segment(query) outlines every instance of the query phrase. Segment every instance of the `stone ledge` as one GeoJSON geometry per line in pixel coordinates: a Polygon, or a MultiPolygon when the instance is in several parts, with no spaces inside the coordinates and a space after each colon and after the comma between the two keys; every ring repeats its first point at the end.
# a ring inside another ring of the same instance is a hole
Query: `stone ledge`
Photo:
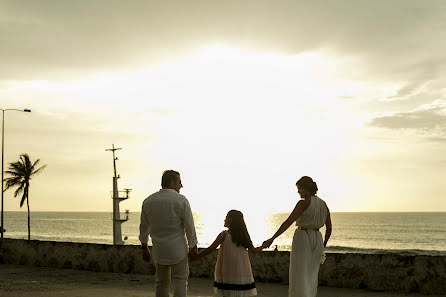
{"type": "MultiPolygon", "coordinates": [[[[322,286],[419,293],[428,294],[446,294],[446,257],[442,256],[382,254],[348,254],[328,253],[325,263],[321,266],[318,283],[322,286]]],[[[51,267],[69,269],[87,270],[101,272],[118,272],[138,274],[155,274],[155,267],[142,261],[140,247],[133,245],[116,246],[104,244],[99,244],[9,239],[0,240],[0,264],[15,264],[42,267],[51,267]]],[[[255,255],[250,255],[252,267],[256,281],[288,283],[289,251],[266,251],[255,255]]],[[[190,264],[191,277],[200,277],[213,278],[213,274],[217,252],[199,261],[190,264]]]]}

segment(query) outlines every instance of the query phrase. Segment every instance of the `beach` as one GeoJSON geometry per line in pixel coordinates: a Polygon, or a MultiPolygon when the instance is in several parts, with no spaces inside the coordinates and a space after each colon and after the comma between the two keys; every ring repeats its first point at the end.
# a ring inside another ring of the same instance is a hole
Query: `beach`
{"type": "MultiPolygon", "coordinates": [[[[154,275],[148,275],[117,273],[99,272],[65,269],[0,264],[0,297],[7,297],[54,297],[86,297],[91,296],[98,297],[107,296],[136,297],[141,296],[150,297],[155,296],[154,289],[154,275]]],[[[318,287],[318,297],[374,297],[425,296],[420,294],[379,291],[326,287],[318,287]]],[[[190,278],[189,283],[189,291],[188,296],[198,297],[213,296],[212,286],[214,280],[206,278],[190,278]]],[[[287,296],[288,285],[273,283],[261,283],[257,282],[258,296],[271,297],[287,296]]],[[[432,297],[446,296],[446,295],[428,295],[432,297]]]]}

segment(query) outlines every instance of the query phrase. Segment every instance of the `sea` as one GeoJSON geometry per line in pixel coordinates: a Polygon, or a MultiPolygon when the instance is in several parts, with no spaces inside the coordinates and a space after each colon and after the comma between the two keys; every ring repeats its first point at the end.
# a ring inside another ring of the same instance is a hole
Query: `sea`
{"type": "MultiPolygon", "coordinates": [[[[386,253],[393,253],[409,255],[437,255],[446,256],[446,212],[412,212],[408,213],[398,212],[332,212],[333,232],[325,252],[348,253],[367,253],[371,254],[386,253]]],[[[47,241],[74,242],[113,244],[112,214],[105,212],[31,212],[31,239],[47,241]]],[[[248,230],[255,245],[259,245],[276,231],[289,214],[285,213],[274,213],[247,222],[248,230]]],[[[224,230],[223,223],[224,217],[218,218],[195,212],[194,216],[199,247],[208,247],[220,232],[224,230]]],[[[27,212],[12,212],[8,211],[4,213],[5,238],[27,239],[27,212]]],[[[139,225],[140,213],[129,213],[129,221],[122,223],[122,233],[126,245],[139,245],[139,225]]],[[[292,226],[274,242],[270,249],[290,250],[295,227],[292,226]]],[[[325,235],[325,228],[320,231],[325,235]]]]}

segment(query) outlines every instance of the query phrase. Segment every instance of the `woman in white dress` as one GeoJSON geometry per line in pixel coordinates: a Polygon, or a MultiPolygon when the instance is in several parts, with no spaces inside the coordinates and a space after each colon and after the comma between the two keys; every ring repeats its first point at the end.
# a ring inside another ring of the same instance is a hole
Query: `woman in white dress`
{"type": "Polygon", "coordinates": [[[319,267],[324,249],[330,237],[332,231],[332,227],[329,209],[324,201],[316,196],[318,189],[317,185],[309,176],[304,176],[297,181],[296,185],[301,199],[296,205],[289,217],[284,221],[278,230],[271,238],[264,242],[264,246],[270,246],[274,240],[284,232],[295,222],[297,227],[294,234],[290,256],[289,283],[289,297],[315,297],[317,293],[319,267]],[[322,241],[322,234],[318,229],[326,225],[325,239],[322,241]]]}

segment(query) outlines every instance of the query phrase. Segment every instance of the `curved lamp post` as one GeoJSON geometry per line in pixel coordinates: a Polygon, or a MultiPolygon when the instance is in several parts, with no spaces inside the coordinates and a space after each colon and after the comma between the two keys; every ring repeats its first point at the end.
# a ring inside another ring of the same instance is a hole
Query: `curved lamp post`
{"type": "Polygon", "coordinates": [[[5,111],[12,111],[27,112],[31,112],[31,110],[29,109],[19,110],[21,109],[0,109],[2,112],[2,153],[1,168],[2,166],[1,173],[1,224],[0,229],[1,233],[1,237],[3,240],[4,234],[4,183],[4,127],[5,111]]]}

